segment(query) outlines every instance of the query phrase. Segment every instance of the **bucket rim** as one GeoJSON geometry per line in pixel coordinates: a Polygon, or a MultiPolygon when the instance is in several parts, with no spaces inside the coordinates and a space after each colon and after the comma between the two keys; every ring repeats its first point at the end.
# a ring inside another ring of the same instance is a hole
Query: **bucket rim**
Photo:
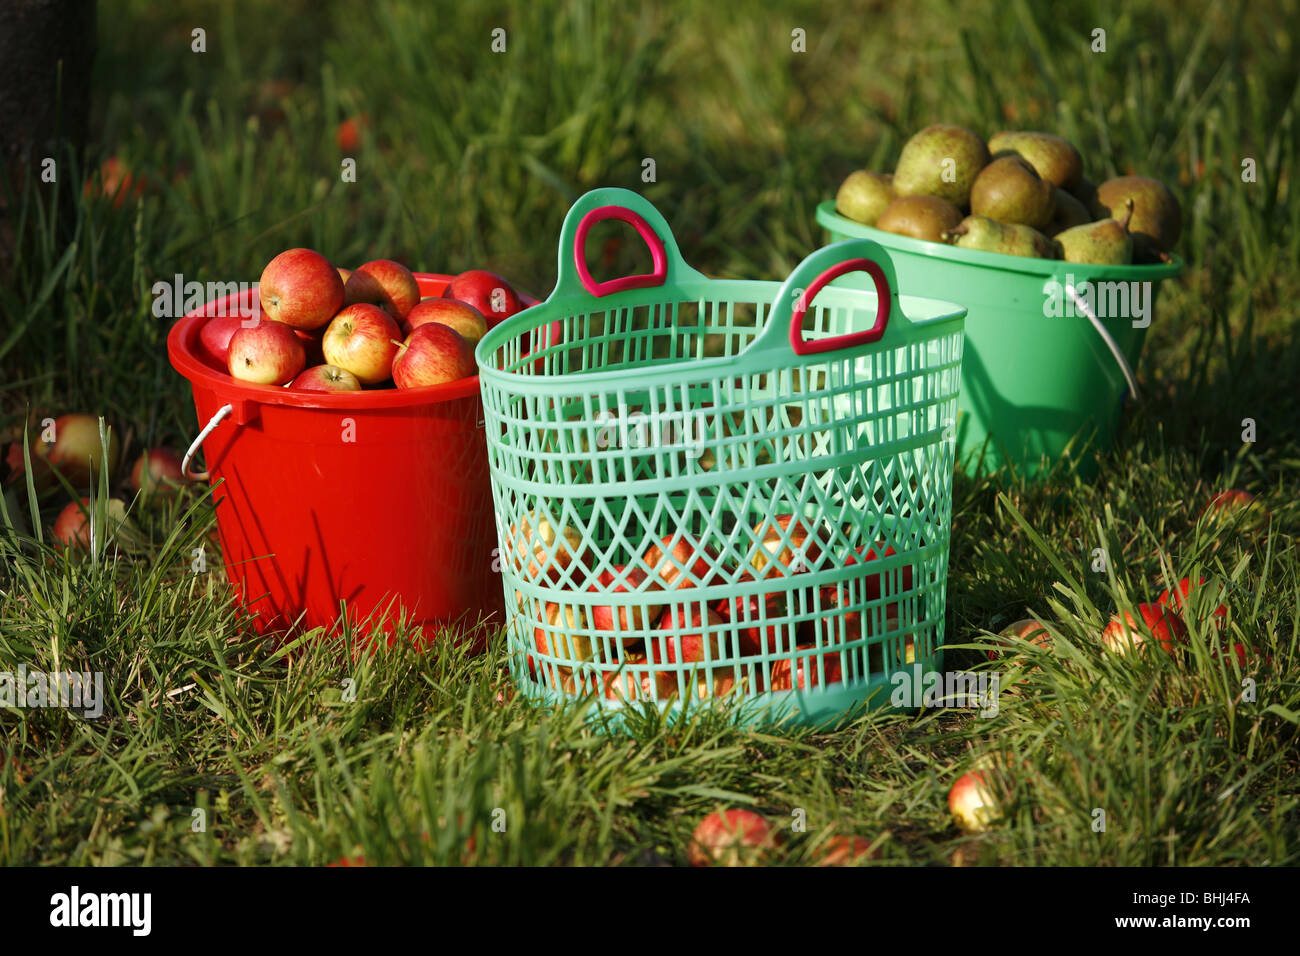
{"type": "MultiPolygon", "coordinates": [[[[446,402],[479,395],[479,375],[443,384],[407,389],[396,388],[341,392],[292,391],[283,386],[265,385],[240,381],[211,367],[194,351],[198,331],[206,320],[237,306],[244,293],[235,293],[207,301],[198,308],[187,313],[173,324],[167,335],[167,350],[171,366],[195,388],[201,386],[226,398],[289,407],[363,411],[377,409],[408,408],[446,402]]],[[[423,296],[440,295],[455,276],[448,274],[413,272],[423,296]]],[[[536,306],[538,299],[519,291],[519,298],[527,307],[536,306]]],[[[255,291],[258,285],[254,282],[250,290],[255,291]]]]}
{"type": "Polygon", "coordinates": [[[844,217],[837,212],[834,200],[825,200],[816,207],[816,219],[820,225],[840,235],[871,239],[891,250],[908,253],[942,261],[978,266],[991,270],[1046,277],[1068,273],[1080,279],[1117,279],[1156,280],[1175,277],[1183,271],[1186,261],[1174,254],[1171,262],[1158,264],[1102,265],[1007,255],[966,249],[886,232],[844,217]]]}

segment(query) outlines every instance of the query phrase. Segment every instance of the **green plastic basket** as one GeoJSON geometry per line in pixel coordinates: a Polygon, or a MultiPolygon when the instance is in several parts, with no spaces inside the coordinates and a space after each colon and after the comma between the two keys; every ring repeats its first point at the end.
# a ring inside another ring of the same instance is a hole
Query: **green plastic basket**
{"type": "Polygon", "coordinates": [[[477,348],[514,679],[526,696],[544,703],[579,700],[617,726],[632,706],[673,712],[735,702],[726,712],[742,723],[834,723],[860,705],[887,703],[891,673],[914,664],[938,666],[943,632],[956,406],[960,375],[964,310],[950,303],[899,295],[891,259],[877,243],[853,240],[813,252],[784,282],[710,280],[684,263],[665,220],[644,198],[623,189],[600,189],[577,200],[563,223],[557,285],[548,299],[489,330],[477,348]],[[633,225],[652,250],[652,273],[597,283],[586,270],[588,228],[606,218],[633,225]],[[874,292],[828,283],[858,269],[873,276],[874,292]]]}
{"type": "Polygon", "coordinates": [[[1147,326],[1154,316],[1160,280],[1178,275],[1183,261],[1154,265],[1090,265],[982,252],[890,234],[839,216],[832,200],[819,205],[815,216],[835,243],[848,239],[872,239],[890,250],[902,286],[958,296],[968,309],[957,437],[957,462],[970,472],[993,470],[1009,462],[1028,475],[1040,474],[1065,458],[1086,478],[1096,473],[1096,453],[1110,450],[1117,434],[1124,402],[1138,399],[1135,374],[1147,326]],[[1149,310],[1140,320],[1121,314],[1135,289],[1149,310]],[[1062,315],[1048,314],[1058,302],[1062,315]],[[1069,295],[1069,287],[1079,292],[1079,300],[1069,295]]]}

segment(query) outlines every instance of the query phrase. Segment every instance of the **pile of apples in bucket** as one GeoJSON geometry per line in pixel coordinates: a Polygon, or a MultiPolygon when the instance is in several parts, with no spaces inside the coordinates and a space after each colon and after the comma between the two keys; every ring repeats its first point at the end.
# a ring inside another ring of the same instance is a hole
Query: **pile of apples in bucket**
{"type": "Polygon", "coordinates": [[[264,269],[258,287],[260,311],[253,316],[220,316],[210,319],[200,331],[201,344],[210,361],[227,369],[236,380],[303,391],[357,391],[367,388],[417,388],[457,381],[478,374],[472,350],[489,328],[525,308],[514,289],[500,276],[478,269],[455,276],[442,296],[422,298],[417,280],[408,268],[392,260],[373,260],[353,270],[337,267],[317,251],[298,248],[279,253],[264,269]]]}
{"type": "MultiPolygon", "coordinates": [[[[838,634],[853,642],[863,635],[873,615],[850,609],[848,584],[823,586],[801,596],[784,590],[708,602],[691,598],[693,589],[730,579],[716,550],[681,533],[654,540],[637,561],[600,572],[586,589],[607,599],[592,606],[549,602],[532,611],[534,650],[566,661],[545,669],[564,692],[581,692],[571,665],[602,663],[606,635],[615,635],[616,657],[604,663],[626,665],[625,670],[600,674],[606,699],[665,699],[678,693],[676,670],[650,671],[656,665],[694,665],[695,694],[701,698],[722,696],[737,687],[732,662],[709,669],[710,662],[732,659],[732,629],[742,656],[785,652],[800,656],[773,661],[768,680],[757,666],[761,692],[816,688],[823,679],[827,685],[844,681],[840,650],[815,655],[818,624],[838,644],[838,634]],[[792,622],[791,613],[814,607],[819,619],[792,622]],[[644,606],[619,598],[633,593],[654,595],[644,606]]],[[[830,552],[830,535],[817,522],[788,513],[763,519],[751,530],[759,549],[739,580],[759,581],[799,574],[824,563],[830,552]]],[[[572,564],[590,568],[591,558],[580,533],[569,525],[558,529],[546,518],[531,513],[510,530],[510,560],[517,575],[558,585],[567,576],[587,580],[591,574],[569,573],[572,564]]],[[[904,565],[900,571],[868,575],[863,586],[867,601],[904,596],[913,590],[913,565],[904,565]]],[[[864,547],[846,556],[845,567],[876,561],[878,549],[864,547]]],[[[886,630],[897,630],[899,605],[886,605],[886,630]]],[[[915,658],[911,636],[904,645],[908,664],[915,658]]],[[[878,546],[881,557],[893,557],[895,548],[878,546]]],[[[515,593],[521,611],[528,604],[520,591],[515,593]]],[[[537,660],[529,654],[529,669],[536,676],[537,660]]],[[[880,670],[881,660],[872,658],[871,669],[880,670]]]]}

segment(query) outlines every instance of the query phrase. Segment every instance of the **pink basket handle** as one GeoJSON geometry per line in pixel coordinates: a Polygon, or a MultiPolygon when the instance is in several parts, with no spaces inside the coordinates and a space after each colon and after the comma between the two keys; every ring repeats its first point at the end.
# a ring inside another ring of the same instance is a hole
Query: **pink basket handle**
{"type": "Polygon", "coordinates": [[[891,290],[885,272],[877,262],[867,258],[855,258],[839,262],[819,274],[797,299],[792,309],[789,333],[790,346],[797,355],[817,354],[876,342],[883,336],[891,313],[891,290]],[[841,276],[854,271],[864,271],[872,277],[877,295],[877,314],[872,329],[811,341],[804,341],[802,323],[808,307],[816,296],[828,283],[841,276]]]}
{"type": "Polygon", "coordinates": [[[578,224],[575,236],[573,254],[579,278],[587,292],[595,298],[631,289],[663,286],[667,277],[667,256],[664,243],[645,219],[638,213],[619,205],[605,205],[587,211],[578,224]],[[586,239],[592,226],[601,221],[612,219],[631,224],[646,243],[652,256],[652,271],[647,274],[622,277],[600,282],[594,280],[587,266],[585,252],[586,239]]]}

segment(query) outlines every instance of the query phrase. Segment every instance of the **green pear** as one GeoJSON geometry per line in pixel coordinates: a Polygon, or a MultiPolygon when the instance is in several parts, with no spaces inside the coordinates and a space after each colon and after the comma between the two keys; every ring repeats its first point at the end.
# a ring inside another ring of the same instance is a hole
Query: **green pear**
{"type": "Polygon", "coordinates": [[[942,242],[943,233],[957,226],[962,218],[960,210],[949,201],[933,196],[900,196],[889,205],[876,222],[876,228],[884,231],[932,242],[942,242]]]}
{"type": "Polygon", "coordinates": [[[1055,237],[1062,250],[1062,257],[1067,261],[1077,263],[1117,265],[1128,264],[1132,261],[1133,241],[1127,229],[1135,206],[1131,199],[1126,202],[1126,211],[1122,221],[1109,218],[1064,230],[1055,237]]]}
{"type": "Polygon", "coordinates": [[[1086,206],[1066,190],[1056,187],[1055,211],[1044,232],[1050,237],[1054,236],[1063,231],[1092,221],[1092,217],[1086,206]]]}
{"type": "Polygon", "coordinates": [[[1042,178],[1067,191],[1078,185],[1082,177],[1082,158],[1078,150],[1068,141],[1058,136],[1042,132],[1014,131],[1001,131],[989,140],[988,147],[994,159],[1009,155],[1018,155],[1029,163],[1042,178]]]}
{"type": "Polygon", "coordinates": [[[964,209],[968,206],[971,187],[976,177],[990,159],[988,148],[979,135],[962,126],[940,124],[930,126],[915,134],[903,147],[894,174],[894,190],[899,197],[921,195],[936,196],[964,209]]]}
{"type": "Polygon", "coordinates": [[[1051,182],[1043,180],[1029,163],[1017,156],[1007,156],[994,160],[979,173],[972,187],[970,197],[971,213],[1009,224],[1022,224],[1037,229],[1047,226],[1055,210],[1056,189],[1051,182]]]}
{"type": "Polygon", "coordinates": [[[895,197],[892,175],[865,170],[853,171],[844,181],[836,195],[836,209],[842,215],[862,224],[873,225],[895,197]]]}
{"type": "Polygon", "coordinates": [[[956,228],[945,233],[944,240],[961,248],[979,251],[1037,258],[1054,259],[1059,258],[1059,248],[1056,243],[1033,228],[1019,224],[1007,224],[978,215],[967,216],[956,228]]]}
{"type": "Polygon", "coordinates": [[[1095,218],[1115,217],[1116,212],[1124,208],[1127,200],[1133,200],[1134,205],[1129,227],[1133,240],[1133,259],[1138,262],[1154,262],[1167,258],[1166,254],[1173,248],[1181,232],[1181,207],[1165,183],[1147,177],[1125,176],[1106,181],[1098,187],[1096,205],[1093,211],[1095,218]]]}

